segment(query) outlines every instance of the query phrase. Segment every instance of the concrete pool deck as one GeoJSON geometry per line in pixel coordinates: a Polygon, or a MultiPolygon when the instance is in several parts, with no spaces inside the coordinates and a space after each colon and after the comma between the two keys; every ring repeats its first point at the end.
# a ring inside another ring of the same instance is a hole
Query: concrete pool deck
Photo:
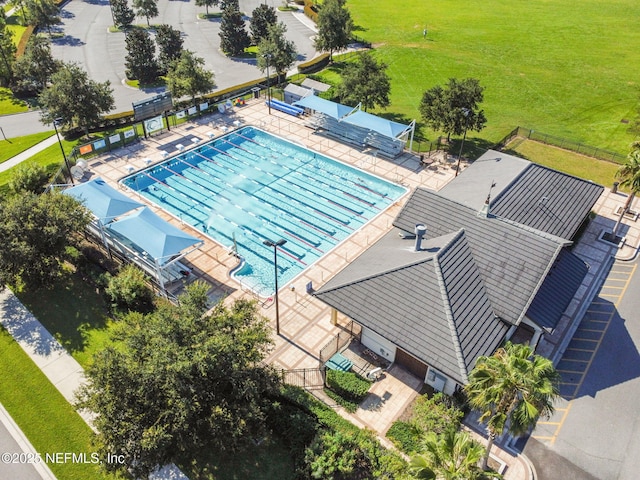
{"type": "MultiPolygon", "coordinates": [[[[231,115],[211,114],[181,125],[161,134],[87,161],[89,168],[84,181],[99,176],[117,188],[119,179],[131,173],[131,169],[139,170],[164,159],[167,153],[177,153],[182,145],[187,148],[195,144],[194,138],[206,143],[212,135],[217,137],[234,128],[245,125],[253,125],[331,157],[412,189],[418,185],[438,190],[454,177],[455,165],[442,161],[428,168],[421,166],[418,155],[406,153],[393,160],[379,158],[318,134],[304,125],[305,121],[274,110],[270,116],[263,100],[253,100],[243,107],[235,108],[231,115]]],[[[286,370],[317,367],[319,350],[341,330],[339,325],[347,322],[346,318],[339,316],[337,326],[330,323],[330,308],[306,293],[305,287],[309,281],[317,288],[333,276],[387,232],[407,197],[405,195],[307,269],[293,281],[281,286],[279,295],[280,317],[280,336],[274,336],[274,348],[267,361],[286,370]]],[[[228,275],[239,261],[226,250],[200,232],[174,218],[134,193],[126,193],[150,206],[154,212],[175,225],[205,241],[203,248],[188,255],[184,261],[194,268],[192,277],[204,280],[211,284],[210,297],[214,300],[226,297],[231,300],[245,296],[252,297],[251,292],[243,291],[239,283],[228,275]]],[[[421,386],[400,371],[396,374],[390,374],[375,384],[376,393],[386,400],[373,408],[359,410],[350,419],[383,435],[417,393],[421,386]]],[[[270,320],[275,330],[275,310],[273,303],[260,299],[261,313],[270,320]]]]}

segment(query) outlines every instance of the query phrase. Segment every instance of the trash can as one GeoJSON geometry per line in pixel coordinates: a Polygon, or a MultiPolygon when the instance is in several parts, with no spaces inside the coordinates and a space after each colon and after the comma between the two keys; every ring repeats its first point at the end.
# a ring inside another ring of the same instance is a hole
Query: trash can
{"type": "Polygon", "coordinates": [[[250,90],[253,92],[253,97],[254,99],[258,99],[260,96],[260,90],[258,87],[254,87],[250,90]]]}
{"type": "Polygon", "coordinates": [[[619,182],[614,182],[612,188],[612,193],[617,193],[619,185],[619,182]]]}

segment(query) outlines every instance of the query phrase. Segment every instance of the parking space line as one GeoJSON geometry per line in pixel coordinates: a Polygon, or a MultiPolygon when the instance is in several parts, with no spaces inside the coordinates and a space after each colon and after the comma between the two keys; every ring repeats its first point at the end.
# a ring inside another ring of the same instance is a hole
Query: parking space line
{"type": "Polygon", "coordinates": [[[619,302],[626,292],[631,281],[632,277],[635,272],[637,268],[637,264],[634,264],[626,283],[621,293],[620,298],[616,303],[616,307],[617,306],[619,302]]]}

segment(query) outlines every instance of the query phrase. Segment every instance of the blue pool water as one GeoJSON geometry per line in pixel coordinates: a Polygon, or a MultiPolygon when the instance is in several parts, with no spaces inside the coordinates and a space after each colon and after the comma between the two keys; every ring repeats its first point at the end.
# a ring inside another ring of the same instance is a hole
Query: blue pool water
{"type": "Polygon", "coordinates": [[[278,265],[279,285],[284,285],[404,194],[405,188],[344,164],[253,127],[245,127],[123,179],[122,183],[185,222],[204,232],[224,246],[237,251],[244,261],[241,267],[233,273],[238,280],[261,295],[271,294],[274,290],[273,248],[264,245],[262,241],[283,239],[288,242],[278,249],[278,265]]]}

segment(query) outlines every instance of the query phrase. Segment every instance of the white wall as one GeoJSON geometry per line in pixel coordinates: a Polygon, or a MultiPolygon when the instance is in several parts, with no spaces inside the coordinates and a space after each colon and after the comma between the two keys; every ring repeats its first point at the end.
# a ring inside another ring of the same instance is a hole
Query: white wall
{"type": "Polygon", "coordinates": [[[365,327],[363,327],[361,337],[361,343],[364,345],[376,354],[389,361],[394,362],[396,351],[396,346],[391,342],[365,327]]]}
{"type": "Polygon", "coordinates": [[[456,382],[452,379],[448,377],[441,372],[429,366],[424,382],[429,385],[433,387],[437,390],[447,395],[451,395],[455,392],[456,382]],[[433,381],[429,381],[430,373],[432,372],[436,373],[440,377],[444,377],[445,382],[443,386],[437,378],[433,381]]]}

